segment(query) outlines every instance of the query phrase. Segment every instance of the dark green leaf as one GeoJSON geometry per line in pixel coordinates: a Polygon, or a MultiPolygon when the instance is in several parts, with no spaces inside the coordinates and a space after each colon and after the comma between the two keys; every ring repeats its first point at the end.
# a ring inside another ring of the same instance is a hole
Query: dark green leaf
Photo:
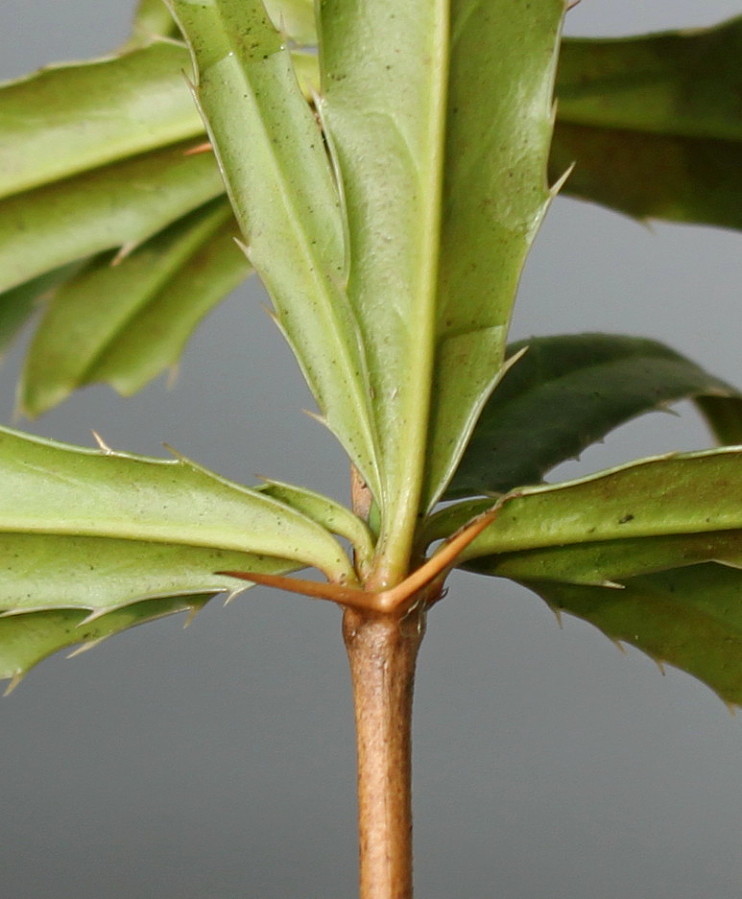
{"type": "Polygon", "coordinates": [[[551,172],[556,179],[574,162],[575,168],[563,191],[604,204],[640,218],[652,217],[738,228],[742,227],[742,116],[739,99],[742,94],[742,17],[714,28],[612,40],[576,39],[564,41],[557,82],[558,118],[552,149],[551,172]]]}
{"type": "Polygon", "coordinates": [[[709,563],[628,579],[622,589],[533,581],[524,584],[541,596],[556,611],[565,611],[595,625],[610,638],[635,646],[661,664],[667,663],[687,672],[705,683],[730,705],[742,705],[742,570],[709,563]]]}
{"type": "Polygon", "coordinates": [[[510,345],[510,356],[528,346],[527,352],[509,369],[485,406],[459,466],[447,491],[446,498],[505,492],[519,485],[539,483],[548,470],[565,460],[578,456],[586,447],[631,418],[682,399],[697,398],[708,405],[703,412],[714,421],[721,437],[742,437],[742,397],[731,386],[709,374],[689,360],[655,341],[618,335],[586,334],[531,339],[510,345]]]}

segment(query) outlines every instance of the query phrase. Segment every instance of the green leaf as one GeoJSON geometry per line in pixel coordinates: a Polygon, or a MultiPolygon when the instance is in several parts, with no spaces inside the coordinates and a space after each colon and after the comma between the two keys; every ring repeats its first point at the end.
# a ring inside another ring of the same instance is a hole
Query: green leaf
{"type": "Polygon", "coordinates": [[[557,612],[565,611],[595,625],[611,639],[635,646],[661,664],[669,664],[687,672],[705,683],[730,705],[742,705],[742,571],[711,563],[671,570],[627,580],[622,590],[557,583],[530,582],[525,585],[537,593],[557,612]]]}
{"type": "Polygon", "coordinates": [[[522,6],[474,0],[457,0],[453,4],[451,66],[448,94],[448,119],[439,283],[434,408],[427,464],[428,504],[433,505],[450,477],[486,399],[500,375],[511,312],[523,264],[553,193],[547,186],[547,166],[553,121],[552,93],[560,28],[565,7],[562,0],[548,0],[522,6]]]}
{"type": "Polygon", "coordinates": [[[715,396],[697,396],[695,400],[697,406],[721,445],[742,445],[742,402],[737,395],[731,397],[715,396]]]}
{"type": "Polygon", "coordinates": [[[243,582],[213,572],[227,570],[244,570],[268,573],[282,573],[302,567],[298,562],[259,554],[191,545],[185,540],[162,542],[90,536],[73,536],[43,533],[1,532],[0,537],[0,610],[14,614],[60,609],[77,609],[98,615],[140,601],[143,597],[158,598],[202,592],[230,594],[242,589],[243,582]]]}
{"type": "Polygon", "coordinates": [[[27,613],[0,619],[0,679],[11,678],[6,694],[12,690],[32,667],[60,649],[81,644],[79,651],[93,646],[112,635],[137,625],[179,612],[189,612],[192,616],[211,598],[211,594],[202,595],[167,597],[142,601],[91,620],[88,612],[69,609],[27,613]]]}
{"type": "Polygon", "coordinates": [[[706,416],[714,419],[721,437],[732,437],[742,444],[742,396],[732,387],[659,342],[620,335],[582,334],[529,339],[512,344],[507,351],[511,357],[527,347],[527,351],[508,371],[484,407],[462,459],[446,492],[446,499],[505,492],[519,485],[540,483],[545,473],[559,463],[578,456],[588,445],[600,440],[612,429],[643,413],[664,408],[671,402],[691,398],[710,405],[702,407],[706,416]]]}
{"type": "Polygon", "coordinates": [[[33,314],[38,300],[78,270],[79,264],[74,263],[45,273],[0,295],[0,357],[5,353],[23,327],[33,314]]]}
{"type": "Polygon", "coordinates": [[[203,125],[188,93],[183,73],[188,64],[187,50],[171,43],[156,43],[141,50],[94,62],[52,67],[24,79],[4,85],[0,91],[0,197],[14,194],[202,134],[203,125]]]}
{"type": "Polygon", "coordinates": [[[266,0],[265,7],[276,29],[298,46],[311,46],[317,44],[314,4],[313,0],[266,0]]]}
{"type": "Polygon", "coordinates": [[[738,100],[742,87],[742,73],[737,62],[742,51],[742,17],[713,28],[609,40],[575,39],[564,41],[557,82],[558,120],[552,151],[552,170],[555,176],[573,161],[576,167],[565,185],[565,192],[613,207],[640,218],[653,217],[738,228],[742,227],[742,122],[738,100]]]}
{"type": "MultiPolygon", "coordinates": [[[[595,624],[613,639],[627,641],[661,662],[669,662],[703,680],[731,704],[742,701],[742,461],[742,447],[649,459],[573,482],[512,492],[501,500],[496,520],[462,555],[463,566],[481,573],[511,578],[533,589],[557,610],[565,610],[595,624]]],[[[450,528],[457,520],[452,508],[437,516],[450,528]]],[[[472,514],[474,503],[463,504],[457,516],[472,514]]]]}
{"type": "Polygon", "coordinates": [[[374,552],[374,540],[368,525],[344,506],[325,496],[312,491],[282,482],[267,479],[262,487],[258,488],[265,494],[273,497],[299,511],[329,531],[348,540],[352,547],[357,567],[362,572],[370,568],[374,552]]]}
{"type": "Polygon", "coordinates": [[[92,537],[224,550],[269,556],[319,568],[333,581],[354,579],[353,570],[342,549],[329,532],[294,509],[274,499],[221,478],[183,459],[158,460],[101,450],[86,450],[26,436],[4,429],[0,433],[0,479],[4,487],[0,497],[0,533],[12,535],[44,534],[56,537],[92,537]]]}
{"type": "MultiPolygon", "coordinates": [[[[21,411],[29,415],[40,414],[64,400],[78,387],[118,373],[128,386],[133,372],[135,381],[141,380],[142,361],[148,362],[153,349],[158,353],[157,362],[161,362],[163,325],[170,344],[169,323],[182,332],[181,311],[202,303],[197,284],[183,283],[183,268],[193,269],[193,258],[225,223],[235,224],[226,200],[216,200],[161,232],[119,263],[108,254],[98,258],[58,290],[46,310],[28,351],[21,379],[19,402],[21,411]],[[174,279],[177,292],[177,315],[174,315],[172,289],[174,279]],[[163,320],[161,299],[166,303],[169,320],[163,320]],[[160,330],[153,330],[154,318],[159,320],[160,330]]],[[[238,261],[242,255],[233,244],[232,252],[238,261]]],[[[239,276],[245,275],[246,265],[239,265],[239,276]]]]}
{"type": "Polygon", "coordinates": [[[496,555],[474,559],[467,567],[479,573],[522,581],[531,580],[548,581],[605,587],[622,586],[628,578],[712,561],[734,567],[742,567],[742,530],[722,530],[717,532],[686,533],[661,536],[577,543],[496,555]]]}
{"type": "Polygon", "coordinates": [[[341,182],[346,207],[350,264],[348,294],[358,317],[368,358],[370,380],[378,426],[382,479],[381,494],[376,496],[383,513],[379,555],[406,558],[423,490],[421,460],[425,454],[433,365],[439,235],[441,208],[440,185],[444,162],[445,101],[448,63],[448,3],[443,0],[377,0],[369,4],[324,0],[319,5],[322,92],[320,111],[341,182]]]}
{"type": "Polygon", "coordinates": [[[89,382],[105,381],[123,395],[132,395],[164,370],[175,366],[188,340],[202,319],[251,273],[251,269],[244,255],[235,244],[236,224],[230,214],[229,220],[190,257],[186,262],[126,324],[117,334],[114,340],[88,373],[89,382]]]}
{"type": "Polygon", "coordinates": [[[105,250],[122,247],[130,250],[174,221],[222,193],[224,186],[211,154],[183,155],[188,146],[176,146],[114,164],[4,200],[0,204],[0,292],[10,289],[52,269],[105,250]]]}
{"type": "MultiPolygon", "coordinates": [[[[696,453],[674,454],[648,458],[572,481],[512,490],[497,501],[498,514],[495,521],[459,556],[462,563],[477,557],[603,541],[667,536],[674,534],[706,534],[742,528],[742,447],[725,447],[696,453]]],[[[430,517],[426,533],[429,542],[448,536],[478,513],[493,508],[492,500],[481,499],[450,505],[430,517]]]]}
{"type": "Polygon", "coordinates": [[[132,36],[125,46],[124,50],[141,46],[147,46],[162,38],[176,39],[179,34],[177,27],[170,13],[162,0],[138,0],[134,16],[132,31],[132,36]]]}
{"type": "Polygon", "coordinates": [[[284,38],[272,26],[259,0],[210,0],[206,2],[175,0],[172,6],[191,45],[198,74],[198,96],[240,226],[246,238],[248,257],[267,287],[277,311],[278,322],[291,345],[324,417],[372,488],[378,493],[378,463],[364,356],[358,329],[344,290],[345,251],[339,200],[320,130],[298,86],[284,38]]]}

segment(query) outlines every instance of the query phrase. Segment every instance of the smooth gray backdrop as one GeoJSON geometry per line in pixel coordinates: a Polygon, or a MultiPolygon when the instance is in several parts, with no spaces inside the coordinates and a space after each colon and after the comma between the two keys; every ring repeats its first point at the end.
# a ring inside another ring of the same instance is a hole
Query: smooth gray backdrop
{"type": "MultiPolygon", "coordinates": [[[[355,894],[356,867],[353,733],[346,668],[336,608],[256,589],[226,608],[215,602],[184,632],[175,618],[129,632],[72,661],[57,657],[37,668],[0,707],[1,798],[0,893],[10,899],[146,899],[348,899],[355,894]]],[[[418,677],[415,732],[417,894],[423,899],[567,899],[738,899],[742,893],[742,717],[733,718],[710,690],[674,669],[665,673],[636,651],[621,652],[592,627],[566,618],[561,629],[540,599],[506,582],[454,576],[449,595],[431,614],[418,677]]],[[[163,441],[226,475],[247,482],[261,472],[345,497],[346,463],[326,433],[300,411],[312,406],[291,357],[261,307],[266,302],[254,283],[225,303],[195,335],[173,390],[160,380],[131,401],[121,400],[106,388],[89,389],[40,421],[19,423],[33,432],[90,446],[93,427],[115,448],[160,455],[163,441]]],[[[642,334],[664,339],[728,379],[741,381],[739,295],[742,270],[739,236],[723,231],[657,225],[649,229],[599,208],[559,199],[553,207],[523,279],[513,336],[593,330],[642,334]]],[[[124,38],[133,3],[117,0],[0,0],[0,77],[14,77],[50,61],[87,57],[108,51],[124,38]]],[[[613,34],[711,23],[739,12],[739,0],[585,0],[568,15],[570,34],[613,34]]],[[[585,472],[658,451],[705,447],[709,438],[689,408],[679,417],[654,415],[632,424],[561,473],[585,472]]],[[[0,371],[0,422],[11,424],[19,352],[0,371]]]]}

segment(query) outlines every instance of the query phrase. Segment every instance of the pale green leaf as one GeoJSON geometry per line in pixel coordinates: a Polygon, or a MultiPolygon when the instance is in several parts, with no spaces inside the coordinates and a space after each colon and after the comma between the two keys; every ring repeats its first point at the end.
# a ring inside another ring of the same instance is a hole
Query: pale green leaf
{"type": "Polygon", "coordinates": [[[333,580],[353,579],[352,567],[341,548],[329,532],[299,512],[274,499],[221,478],[183,459],[157,460],[104,450],[87,450],[30,437],[4,429],[0,433],[0,479],[4,487],[0,496],[0,533],[92,537],[182,545],[267,555],[317,567],[333,580]]]}
{"type": "Polygon", "coordinates": [[[314,4],[313,0],[266,0],[265,7],[275,27],[295,44],[301,46],[311,46],[317,44],[314,4]]]}
{"type": "Polygon", "coordinates": [[[142,46],[147,46],[161,38],[176,39],[179,33],[176,25],[170,13],[162,0],[138,0],[132,25],[132,36],[122,49],[127,50],[142,46]]]}
{"type": "Polygon", "coordinates": [[[582,334],[525,339],[507,347],[510,358],[527,348],[525,354],[511,367],[486,403],[465,452],[444,497],[450,499],[479,494],[498,494],[522,485],[540,483],[545,473],[563,461],[578,457],[584,449],[630,419],[642,413],[666,408],[669,403],[684,399],[729,403],[718,411],[714,405],[702,409],[722,438],[733,437],[742,444],[742,396],[732,386],[713,376],[688,359],[656,341],[620,335],[582,334]]]}
{"type": "Polygon", "coordinates": [[[128,396],[139,390],[150,380],[177,363],[188,340],[202,319],[251,273],[251,269],[244,255],[235,243],[236,223],[230,215],[229,221],[202,245],[158,292],[129,320],[88,373],[88,380],[107,382],[120,393],[128,396]]]}
{"type": "MultiPolygon", "coordinates": [[[[127,342],[127,349],[136,359],[145,354],[155,334],[142,331],[138,319],[180,273],[182,269],[223,224],[232,220],[230,206],[223,200],[218,200],[200,209],[161,232],[119,263],[108,254],[96,259],[57,291],[45,311],[27,353],[20,383],[19,406],[24,415],[38,415],[64,400],[78,387],[100,379],[99,367],[109,367],[108,353],[116,347],[123,331],[133,325],[142,344],[127,342]]],[[[182,306],[188,308],[190,291],[182,296],[182,306]]],[[[233,247],[234,256],[239,257],[237,248],[233,247]]],[[[116,362],[122,362],[120,353],[116,362]]]]}
{"type": "Polygon", "coordinates": [[[348,292],[359,321],[367,354],[379,434],[383,492],[377,498],[384,513],[379,553],[405,558],[420,503],[433,367],[437,279],[448,62],[448,3],[443,0],[376,0],[367,4],[320,0],[319,9],[322,84],[320,111],[341,181],[348,221],[349,280],[348,292]]]}
{"type": "Polygon", "coordinates": [[[26,190],[202,134],[203,125],[189,95],[183,72],[189,63],[186,49],[169,43],[155,43],[145,49],[89,63],[51,67],[24,79],[3,85],[0,91],[0,197],[26,190]]]}
{"type": "Polygon", "coordinates": [[[471,560],[467,567],[479,573],[510,578],[517,581],[536,580],[598,586],[622,586],[628,578],[711,561],[738,568],[742,567],[742,530],[713,531],[601,541],[594,541],[488,556],[471,560]]]}
{"type": "Polygon", "coordinates": [[[78,270],[79,264],[73,263],[48,272],[9,290],[0,295],[0,357],[5,353],[22,328],[31,317],[40,299],[78,270]]]}
{"type": "Polygon", "coordinates": [[[12,614],[63,608],[86,610],[97,615],[148,598],[206,592],[229,594],[242,589],[246,583],[216,572],[227,570],[240,570],[279,573],[302,567],[299,562],[259,554],[191,545],[186,538],[172,539],[168,542],[135,540],[112,537],[61,535],[50,533],[3,532],[0,537],[0,612],[12,614]]]}
{"type": "Polygon", "coordinates": [[[87,612],[70,609],[28,613],[0,619],[0,679],[11,678],[7,692],[14,688],[29,670],[45,658],[63,648],[79,645],[81,649],[86,649],[119,632],[140,624],[179,612],[194,614],[211,598],[211,594],[201,595],[168,597],[142,601],[91,620],[87,612]]]}
{"type": "Polygon", "coordinates": [[[373,537],[366,523],[345,507],[330,498],[304,488],[269,479],[266,480],[260,491],[296,509],[331,532],[348,540],[353,549],[357,566],[362,572],[370,567],[374,551],[373,537]]]}
{"type": "Polygon", "coordinates": [[[10,289],[52,269],[105,250],[122,247],[131,249],[192,210],[223,193],[223,182],[210,154],[184,155],[188,145],[178,145],[111,165],[0,201],[0,292],[10,289]]]}
{"type": "Polygon", "coordinates": [[[552,96],[560,29],[565,8],[563,0],[544,0],[535,4],[506,4],[475,0],[457,0],[452,4],[451,57],[440,263],[433,421],[427,459],[428,506],[436,502],[463,451],[478,414],[501,372],[510,317],[523,264],[552,195],[547,182],[547,166],[553,121],[552,96]]]}
{"type": "MultiPolygon", "coordinates": [[[[497,503],[499,510],[495,521],[465,550],[460,559],[462,563],[477,557],[594,542],[666,536],[676,534],[707,534],[742,529],[742,447],[726,447],[697,453],[673,454],[645,459],[576,480],[556,484],[517,489],[503,496],[497,503]]],[[[432,516],[427,527],[428,538],[432,540],[447,536],[477,513],[493,506],[492,499],[453,504],[432,516]]]]}
{"type": "Polygon", "coordinates": [[[572,39],[563,44],[557,84],[558,117],[551,162],[555,176],[573,161],[576,167],[565,185],[565,192],[614,207],[640,218],[650,217],[742,228],[742,117],[739,104],[742,81],[739,59],[742,52],[742,17],[712,28],[608,40],[572,39]]]}
{"type": "Polygon", "coordinates": [[[247,246],[248,257],[267,287],[277,311],[278,322],[290,342],[325,419],[374,490],[378,491],[378,464],[364,357],[356,323],[344,291],[345,253],[339,200],[319,128],[297,84],[288,50],[258,0],[211,0],[204,2],[177,0],[172,4],[182,29],[190,41],[198,74],[197,93],[247,246]]]}

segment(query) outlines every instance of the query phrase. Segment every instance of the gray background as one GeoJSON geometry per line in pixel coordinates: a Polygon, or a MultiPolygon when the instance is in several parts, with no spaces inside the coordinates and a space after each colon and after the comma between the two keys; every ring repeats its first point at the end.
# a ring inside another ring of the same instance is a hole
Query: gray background
{"type": "MultiPolygon", "coordinates": [[[[184,632],[175,619],[134,630],[71,662],[59,657],[42,664],[0,707],[1,797],[0,890],[7,897],[178,897],[182,899],[347,899],[355,893],[354,755],[349,692],[336,608],[255,589],[225,609],[215,602],[184,632]]],[[[742,892],[742,717],[733,718],[707,688],[675,670],[662,677],[653,663],[631,649],[623,654],[593,628],[570,618],[560,627],[539,599],[508,583],[457,575],[446,600],[433,610],[421,658],[416,699],[415,746],[417,894],[423,899],[466,897],[605,899],[738,899],[742,892]]],[[[345,497],[346,463],[322,429],[300,412],[311,403],[289,354],[261,308],[263,300],[255,285],[240,291],[210,318],[191,343],[174,390],[159,381],[132,400],[122,401],[105,388],[91,388],[27,429],[66,441],[90,444],[93,426],[116,448],[161,455],[163,440],[225,475],[249,482],[258,471],[345,497]]],[[[742,268],[737,235],[720,231],[656,225],[650,230],[604,210],[560,199],[550,213],[524,277],[512,336],[592,330],[645,334],[666,340],[728,379],[740,380],[738,299],[742,268]]],[[[114,0],[0,0],[0,76],[12,77],[52,60],[83,58],[106,51],[123,39],[132,4],[114,0]]],[[[569,15],[570,33],[613,34],[714,22],[739,11],[738,0],[586,0],[569,15]]],[[[584,472],[659,451],[705,447],[709,438],[688,408],[680,418],[656,414],[626,427],[562,474],[584,472]]],[[[0,422],[11,423],[17,353],[1,369],[0,422]]]]}

